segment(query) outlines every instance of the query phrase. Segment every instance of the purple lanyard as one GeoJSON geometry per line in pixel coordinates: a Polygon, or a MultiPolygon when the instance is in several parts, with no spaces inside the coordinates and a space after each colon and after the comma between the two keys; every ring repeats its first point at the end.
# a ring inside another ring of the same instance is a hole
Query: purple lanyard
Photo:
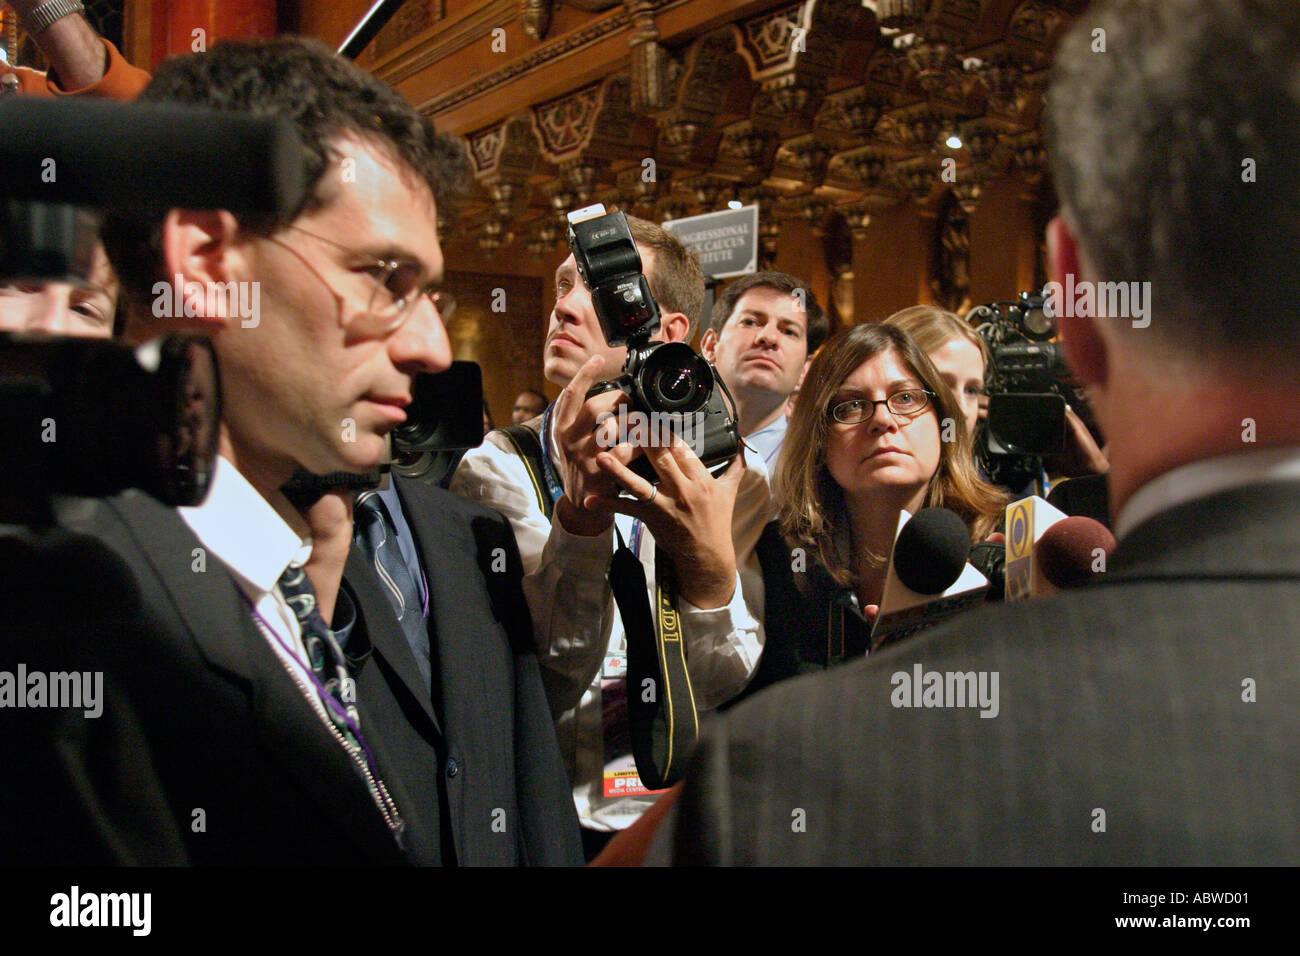
{"type": "Polygon", "coordinates": [[[372,773],[377,773],[373,756],[360,731],[359,726],[347,713],[338,700],[327,691],[314,672],[281,637],[278,633],[260,613],[238,585],[237,590],[254,617],[292,659],[298,663],[314,686],[323,705],[328,707],[341,717],[363,751],[368,765],[372,773]]]}

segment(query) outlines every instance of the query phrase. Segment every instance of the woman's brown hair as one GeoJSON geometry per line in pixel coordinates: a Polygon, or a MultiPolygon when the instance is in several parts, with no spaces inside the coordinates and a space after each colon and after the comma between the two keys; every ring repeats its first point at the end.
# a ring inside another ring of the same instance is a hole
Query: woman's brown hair
{"type": "Polygon", "coordinates": [[[845,380],[862,364],[880,354],[893,352],[933,395],[941,436],[939,465],[928,486],[923,505],[949,508],[965,521],[975,540],[981,540],[997,529],[1007,497],[979,477],[973,461],[971,439],[963,425],[963,417],[954,397],[925,353],[904,331],[893,326],[865,324],[851,327],[830,339],[815,356],[803,383],[775,471],[774,490],[779,506],[779,527],[789,546],[808,549],[839,584],[847,587],[854,583],[835,548],[835,532],[848,519],[842,491],[824,464],[832,399],[845,380]]]}

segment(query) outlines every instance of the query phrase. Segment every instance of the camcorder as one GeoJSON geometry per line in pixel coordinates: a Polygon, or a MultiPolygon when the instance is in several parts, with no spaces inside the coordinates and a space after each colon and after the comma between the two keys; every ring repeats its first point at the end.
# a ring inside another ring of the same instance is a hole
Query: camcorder
{"type": "Polygon", "coordinates": [[[1056,332],[1055,320],[1044,308],[1044,295],[1022,291],[1015,300],[992,302],[975,307],[966,317],[988,345],[992,360],[985,378],[989,399],[987,417],[976,439],[976,453],[985,472],[994,483],[1017,489],[1040,477],[1044,460],[1065,451],[1067,405],[1076,412],[1095,436],[1099,430],[1082,389],[1074,382],[1060,345],[1052,340],[1056,332]]]}
{"type": "MultiPolygon", "coordinates": [[[[88,278],[102,213],[115,209],[218,208],[263,212],[296,207],[302,195],[301,144],[291,127],[282,121],[132,104],[5,96],[0,102],[0,169],[0,280],[78,283],[88,278]],[[204,157],[192,136],[214,145],[204,157]]],[[[0,333],[0,522],[42,529],[54,522],[52,496],[105,497],[133,486],[172,506],[201,504],[209,488],[218,447],[221,400],[217,361],[210,343],[199,337],[174,334],[134,347],[106,340],[0,333]]]]}
{"type": "MultiPolygon", "coordinates": [[[[611,346],[627,345],[627,357],[619,377],[593,386],[587,398],[618,389],[628,396],[631,412],[649,417],[650,434],[676,433],[689,445],[711,473],[722,469],[740,452],[740,441],[734,401],[712,365],[685,343],[648,342],[660,326],[660,312],[643,271],[641,259],[623,212],[606,213],[603,205],[597,204],[569,213],[567,238],[581,277],[591,294],[592,302],[607,343],[611,346]]],[[[653,484],[660,480],[644,454],[634,459],[628,468],[653,484]]]]}

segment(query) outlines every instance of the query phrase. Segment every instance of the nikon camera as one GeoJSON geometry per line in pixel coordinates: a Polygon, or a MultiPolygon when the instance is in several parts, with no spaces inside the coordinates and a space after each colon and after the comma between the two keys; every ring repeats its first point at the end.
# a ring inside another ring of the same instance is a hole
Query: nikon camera
{"type": "MultiPolygon", "coordinates": [[[[660,312],[642,268],[642,262],[623,212],[606,213],[603,205],[597,204],[569,213],[568,241],[581,276],[588,289],[606,341],[611,346],[628,345],[627,357],[620,377],[593,386],[587,397],[618,389],[630,398],[629,421],[633,412],[647,417],[645,433],[653,440],[672,431],[691,447],[711,474],[724,469],[740,450],[739,429],[734,413],[735,404],[714,367],[685,343],[648,342],[660,325],[660,312]]],[[[653,484],[660,480],[644,454],[631,462],[630,469],[653,484]]]]}

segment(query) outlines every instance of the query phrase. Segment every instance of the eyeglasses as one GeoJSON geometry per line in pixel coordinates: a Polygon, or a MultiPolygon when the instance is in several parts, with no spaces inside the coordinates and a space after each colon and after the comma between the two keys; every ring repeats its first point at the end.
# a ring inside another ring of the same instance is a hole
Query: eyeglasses
{"type": "Polygon", "coordinates": [[[873,400],[862,398],[848,400],[837,403],[830,408],[829,413],[835,421],[845,424],[856,424],[868,421],[874,418],[876,407],[883,404],[894,416],[902,418],[911,418],[926,410],[934,397],[934,393],[924,389],[912,388],[901,390],[890,395],[885,400],[873,400]]]}
{"type": "MultiPolygon", "coordinates": [[[[388,335],[398,330],[412,315],[422,296],[428,296],[445,322],[456,309],[456,299],[450,292],[438,288],[436,283],[420,284],[420,267],[416,262],[375,258],[359,252],[328,238],[294,225],[284,227],[303,234],[334,247],[358,259],[368,260],[371,266],[365,271],[371,288],[365,312],[347,323],[347,327],[362,334],[380,336],[388,335]]],[[[271,236],[271,240],[283,246],[304,261],[337,298],[342,298],[298,251],[271,236]]]]}

